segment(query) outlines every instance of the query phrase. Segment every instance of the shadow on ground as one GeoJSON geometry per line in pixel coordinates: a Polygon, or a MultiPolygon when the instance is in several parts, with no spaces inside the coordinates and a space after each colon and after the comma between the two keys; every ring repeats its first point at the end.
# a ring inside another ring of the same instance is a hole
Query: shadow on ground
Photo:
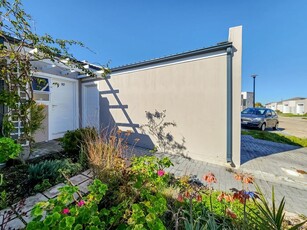
{"type": "Polygon", "coordinates": [[[241,164],[243,164],[254,159],[261,157],[269,156],[270,155],[288,151],[297,149],[301,148],[300,146],[280,143],[264,140],[252,138],[254,137],[247,135],[242,135],[241,138],[241,164]]]}

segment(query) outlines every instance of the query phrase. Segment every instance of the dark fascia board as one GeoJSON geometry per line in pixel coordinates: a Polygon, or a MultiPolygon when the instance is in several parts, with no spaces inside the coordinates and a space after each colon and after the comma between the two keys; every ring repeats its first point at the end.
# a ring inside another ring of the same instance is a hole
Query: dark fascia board
{"type": "Polygon", "coordinates": [[[149,60],[131,64],[121,66],[117,67],[111,68],[111,73],[115,73],[119,71],[122,71],[131,69],[145,66],[155,64],[162,63],[168,61],[178,60],[179,59],[193,57],[193,56],[205,54],[223,50],[225,50],[230,47],[232,47],[232,43],[230,42],[224,42],[226,43],[221,43],[215,46],[199,49],[182,53],[168,56],[149,60]]]}

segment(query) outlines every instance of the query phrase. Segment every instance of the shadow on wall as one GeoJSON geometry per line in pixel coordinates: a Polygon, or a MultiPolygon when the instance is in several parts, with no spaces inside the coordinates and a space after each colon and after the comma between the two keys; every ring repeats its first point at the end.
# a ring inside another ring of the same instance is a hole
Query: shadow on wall
{"type": "Polygon", "coordinates": [[[183,137],[180,143],[175,140],[174,137],[167,129],[172,127],[176,127],[176,123],[165,121],[166,111],[158,112],[159,111],[151,112],[143,112],[147,119],[147,124],[137,124],[133,122],[127,111],[129,105],[123,105],[118,95],[120,90],[114,89],[107,77],[104,81],[105,81],[109,89],[105,91],[100,91],[99,95],[100,113],[99,111],[100,129],[104,132],[111,133],[122,129],[129,130],[129,135],[125,132],[116,132],[120,133],[121,137],[127,140],[128,144],[152,150],[151,152],[157,152],[155,151],[177,154],[188,158],[186,154],[185,140],[183,137]],[[123,123],[116,121],[112,115],[111,111],[116,109],[122,112],[127,122],[123,123]],[[114,98],[117,104],[111,106],[108,98],[111,94],[114,98]]]}

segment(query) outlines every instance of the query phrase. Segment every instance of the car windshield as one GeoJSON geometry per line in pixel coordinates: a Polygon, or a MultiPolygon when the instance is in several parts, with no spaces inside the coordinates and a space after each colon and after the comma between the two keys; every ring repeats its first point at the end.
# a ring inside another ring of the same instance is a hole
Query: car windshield
{"type": "Polygon", "coordinates": [[[240,113],[245,114],[249,114],[260,115],[264,115],[266,110],[264,109],[248,108],[244,110],[240,113]]]}

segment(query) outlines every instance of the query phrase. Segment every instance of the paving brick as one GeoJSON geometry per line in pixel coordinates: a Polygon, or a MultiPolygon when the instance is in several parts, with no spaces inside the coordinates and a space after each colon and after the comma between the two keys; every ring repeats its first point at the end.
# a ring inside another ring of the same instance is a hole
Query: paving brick
{"type": "Polygon", "coordinates": [[[66,185],[64,183],[60,183],[60,184],[54,186],[50,188],[44,192],[43,193],[46,197],[50,199],[50,198],[54,198],[55,197],[60,193],[59,188],[61,188],[66,185]]]}
{"type": "Polygon", "coordinates": [[[93,173],[91,169],[87,169],[89,170],[84,171],[82,174],[90,178],[94,177],[93,176],[93,173]]]}
{"type": "Polygon", "coordinates": [[[80,191],[84,194],[87,194],[89,191],[87,187],[91,184],[93,180],[90,179],[82,183],[78,186],[80,191]]]}
{"type": "Polygon", "coordinates": [[[4,223],[6,223],[11,220],[15,218],[16,217],[16,213],[15,215],[14,212],[11,208],[7,208],[5,209],[0,211],[0,225],[4,223]]]}
{"type": "Polygon", "coordinates": [[[81,174],[77,175],[73,177],[70,178],[70,180],[74,185],[78,185],[89,179],[88,177],[81,174]]]}
{"type": "Polygon", "coordinates": [[[10,221],[5,225],[4,229],[12,230],[15,229],[13,230],[24,229],[25,227],[25,225],[20,219],[16,218],[10,221]]]}
{"type": "Polygon", "coordinates": [[[21,201],[13,205],[14,210],[20,214],[25,213],[33,209],[34,206],[37,202],[46,201],[48,200],[43,194],[39,193],[34,196],[28,197],[28,198],[24,200],[24,205],[22,205],[23,201],[21,201]]]}

